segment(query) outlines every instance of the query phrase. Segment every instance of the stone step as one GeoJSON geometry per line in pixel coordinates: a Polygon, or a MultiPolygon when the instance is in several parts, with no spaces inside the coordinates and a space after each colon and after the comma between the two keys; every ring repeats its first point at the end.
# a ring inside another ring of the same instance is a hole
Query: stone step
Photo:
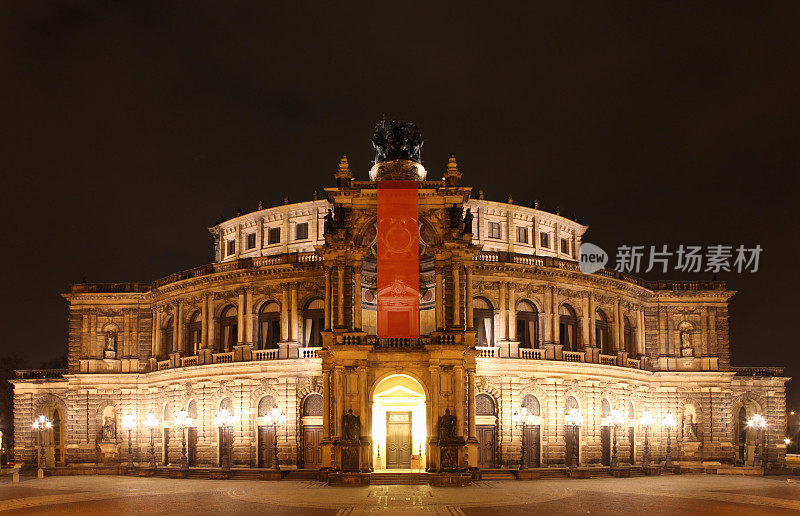
{"type": "Polygon", "coordinates": [[[286,472],[284,478],[291,480],[314,480],[318,479],[319,471],[310,469],[299,469],[297,470],[290,470],[286,472]]]}
{"type": "Polygon", "coordinates": [[[370,485],[427,485],[429,482],[427,473],[372,473],[370,476],[370,485]]]}

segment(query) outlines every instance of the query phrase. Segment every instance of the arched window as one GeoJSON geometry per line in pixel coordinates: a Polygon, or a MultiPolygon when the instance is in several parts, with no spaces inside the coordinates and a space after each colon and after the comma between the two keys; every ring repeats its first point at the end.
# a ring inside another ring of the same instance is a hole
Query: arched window
{"type": "Polygon", "coordinates": [[[197,355],[198,351],[201,347],[202,331],[202,323],[200,311],[196,311],[192,316],[187,327],[187,353],[191,356],[197,355]]]}
{"type": "Polygon", "coordinates": [[[229,397],[225,397],[220,401],[219,406],[219,411],[224,410],[222,409],[227,410],[229,414],[233,414],[233,408],[232,401],[229,397]]]}
{"type": "Polygon", "coordinates": [[[601,402],[601,417],[603,421],[604,422],[611,414],[611,408],[610,403],[607,399],[603,398],[601,402]]]}
{"type": "Polygon", "coordinates": [[[476,332],[476,346],[493,346],[493,327],[494,313],[492,305],[487,299],[480,297],[476,297],[473,301],[473,326],[476,332]]]}
{"type": "Polygon", "coordinates": [[[559,341],[565,351],[577,351],[577,318],[574,310],[569,304],[563,304],[559,309],[559,341]]]}
{"type": "Polygon", "coordinates": [[[598,309],[597,308],[595,316],[595,346],[600,349],[600,353],[608,355],[612,354],[614,352],[611,348],[609,337],[609,327],[608,318],[602,310],[598,309]]]}
{"type": "Polygon", "coordinates": [[[306,347],[322,347],[322,332],[324,328],[324,301],[319,298],[315,298],[308,303],[303,311],[304,330],[304,342],[306,347]]]}
{"type": "Polygon", "coordinates": [[[173,333],[174,329],[173,318],[170,314],[166,319],[162,326],[161,332],[162,342],[162,356],[159,358],[165,359],[174,352],[173,345],[173,333]]]}
{"type": "Polygon", "coordinates": [[[271,395],[264,395],[260,400],[258,404],[258,408],[257,413],[258,417],[263,417],[268,415],[272,408],[276,406],[274,399],[271,395]]]}
{"type": "Polygon", "coordinates": [[[521,301],[517,306],[517,338],[520,343],[520,347],[529,348],[539,348],[538,327],[538,311],[533,303],[526,301],[521,301]]]}
{"type": "Polygon", "coordinates": [[[579,406],[576,398],[572,396],[570,396],[566,398],[565,411],[565,413],[569,413],[572,409],[579,409],[579,406]]]}
{"type": "Polygon", "coordinates": [[[534,416],[540,416],[540,403],[537,397],[533,395],[529,394],[524,397],[522,403],[522,407],[526,409],[528,413],[534,416]]]}
{"type": "Polygon", "coordinates": [[[303,403],[303,416],[323,416],[323,397],[317,393],[313,393],[308,395],[305,399],[303,403]]]}
{"type": "Polygon", "coordinates": [[[478,394],[475,398],[475,411],[476,415],[480,415],[491,416],[495,415],[495,404],[493,398],[487,394],[478,394]]]}
{"type": "Polygon", "coordinates": [[[219,324],[220,329],[219,333],[218,352],[231,352],[238,341],[238,314],[236,306],[230,305],[223,310],[220,317],[219,324]]]}
{"type": "Polygon", "coordinates": [[[198,413],[196,401],[193,398],[188,404],[187,408],[187,412],[189,417],[190,418],[196,422],[197,422],[198,418],[198,413]]]}
{"type": "Polygon", "coordinates": [[[636,420],[635,410],[633,402],[629,402],[628,407],[628,418],[631,425],[634,425],[636,420]]]}
{"type": "Polygon", "coordinates": [[[172,415],[171,406],[169,402],[166,402],[163,408],[162,415],[162,422],[166,424],[170,421],[171,421],[172,415]]]}
{"type": "Polygon", "coordinates": [[[280,326],[281,322],[280,306],[275,302],[267,302],[262,305],[258,315],[258,327],[259,331],[258,344],[258,349],[273,349],[277,348],[281,337],[281,330],[280,326]]]}
{"type": "Polygon", "coordinates": [[[628,317],[624,316],[623,324],[624,328],[623,335],[624,333],[624,345],[625,349],[628,353],[629,357],[636,358],[638,354],[633,328],[628,317]]]}
{"type": "Polygon", "coordinates": [[[54,461],[59,464],[63,463],[63,458],[61,453],[62,437],[62,426],[60,410],[54,409],[52,416],[52,434],[54,449],[54,461]]]}
{"type": "Polygon", "coordinates": [[[748,425],[747,427],[748,417],[746,407],[742,406],[738,413],[736,434],[737,436],[737,460],[743,463],[747,460],[747,437],[748,425]]]}

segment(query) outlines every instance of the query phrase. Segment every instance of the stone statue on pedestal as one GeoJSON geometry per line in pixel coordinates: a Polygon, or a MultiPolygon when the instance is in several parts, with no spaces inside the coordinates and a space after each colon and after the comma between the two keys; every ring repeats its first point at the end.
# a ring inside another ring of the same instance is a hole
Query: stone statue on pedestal
{"type": "Polygon", "coordinates": [[[440,441],[451,441],[457,439],[456,420],[455,416],[451,415],[449,408],[445,410],[445,414],[440,417],[438,423],[438,432],[440,441]]]}
{"type": "Polygon", "coordinates": [[[106,331],[104,353],[104,358],[112,359],[116,358],[117,342],[117,332],[113,330],[106,331]]]}
{"type": "Polygon", "coordinates": [[[112,417],[106,416],[102,428],[102,442],[116,442],[116,422],[112,417]]]}
{"type": "Polygon", "coordinates": [[[465,234],[472,234],[473,232],[472,226],[474,217],[471,212],[470,208],[468,208],[464,216],[463,221],[463,229],[465,234]]]}
{"type": "Polygon", "coordinates": [[[333,233],[335,228],[334,219],[331,209],[328,209],[327,213],[324,217],[324,233],[325,235],[333,233]]]}

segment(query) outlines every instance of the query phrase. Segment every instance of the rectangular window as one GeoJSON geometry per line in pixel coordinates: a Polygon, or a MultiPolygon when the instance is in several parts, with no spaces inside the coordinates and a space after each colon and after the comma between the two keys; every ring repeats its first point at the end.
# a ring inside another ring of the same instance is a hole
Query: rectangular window
{"type": "Polygon", "coordinates": [[[277,228],[270,228],[268,231],[268,244],[276,244],[280,242],[280,232],[281,234],[280,228],[276,227],[277,228]]]}
{"type": "Polygon", "coordinates": [[[234,240],[228,240],[227,243],[227,255],[229,256],[235,254],[236,250],[236,241],[234,240]]]}
{"type": "Polygon", "coordinates": [[[254,249],[256,246],[256,235],[255,233],[251,233],[246,235],[246,249],[254,249]]]}
{"type": "Polygon", "coordinates": [[[517,242],[524,243],[528,243],[528,231],[526,227],[519,226],[518,225],[516,229],[517,237],[517,242]]]}
{"type": "Polygon", "coordinates": [[[501,237],[501,228],[499,222],[489,222],[489,238],[500,239],[501,237]]]}
{"type": "Polygon", "coordinates": [[[569,254],[569,240],[567,239],[563,239],[562,237],[561,242],[561,252],[565,254],[569,254]]]}
{"type": "Polygon", "coordinates": [[[296,225],[296,229],[295,240],[303,240],[308,238],[308,223],[300,223],[296,225]]]}
{"type": "Polygon", "coordinates": [[[543,232],[541,233],[540,234],[540,243],[541,247],[548,248],[550,247],[549,240],[549,234],[547,233],[543,232]]]}

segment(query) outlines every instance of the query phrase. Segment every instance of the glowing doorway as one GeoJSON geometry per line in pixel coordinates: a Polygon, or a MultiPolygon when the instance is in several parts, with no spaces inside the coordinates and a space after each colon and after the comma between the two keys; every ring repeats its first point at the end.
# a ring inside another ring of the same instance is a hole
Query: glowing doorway
{"type": "Polygon", "coordinates": [[[376,470],[391,468],[396,469],[425,469],[426,459],[425,445],[427,436],[426,415],[426,400],[425,391],[418,381],[407,375],[397,374],[385,378],[378,383],[374,390],[372,407],[373,462],[376,470]],[[406,445],[409,441],[406,432],[410,426],[410,450],[406,449],[406,445]]]}

